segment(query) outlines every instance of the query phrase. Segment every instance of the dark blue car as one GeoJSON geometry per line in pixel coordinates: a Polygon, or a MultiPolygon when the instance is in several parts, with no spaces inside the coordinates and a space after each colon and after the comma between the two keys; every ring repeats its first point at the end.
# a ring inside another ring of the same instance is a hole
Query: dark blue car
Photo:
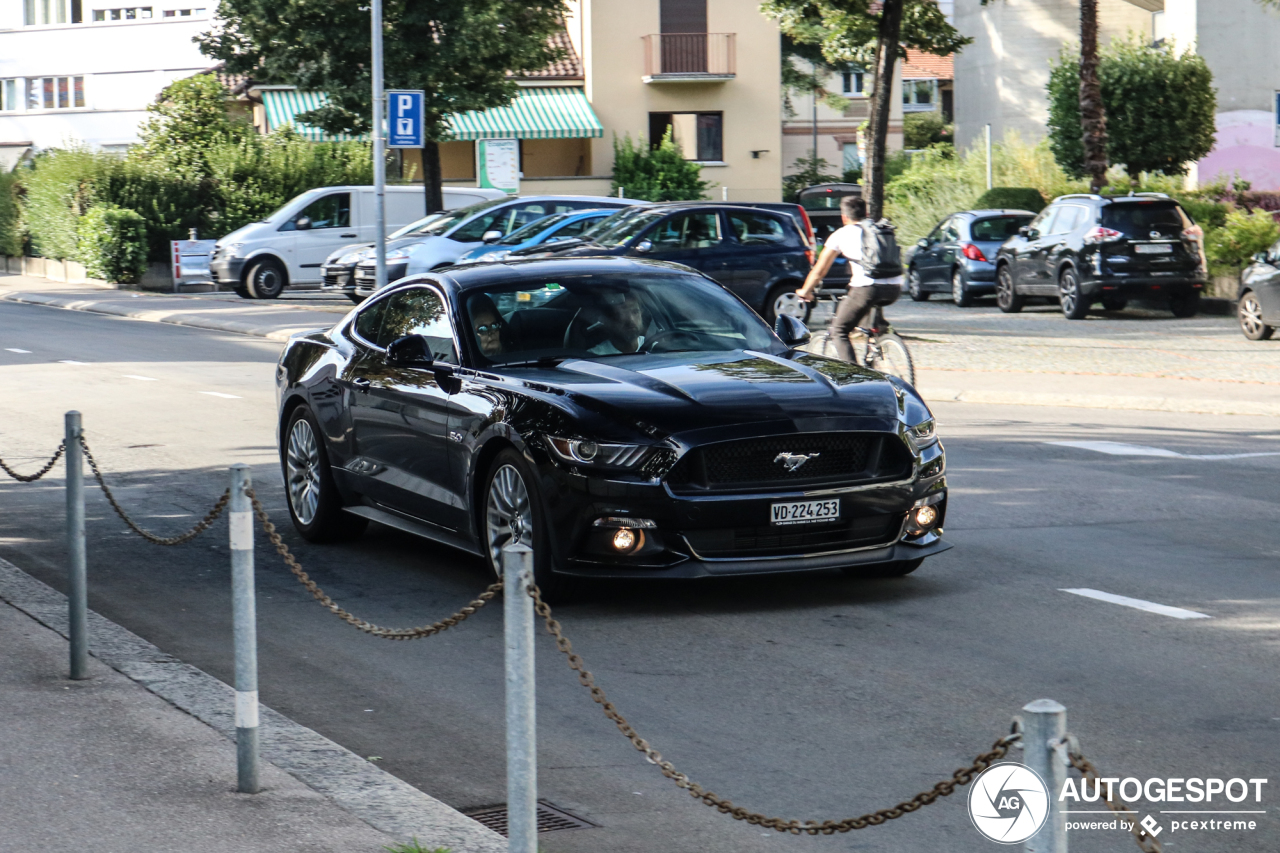
{"type": "Polygon", "coordinates": [[[920,240],[908,255],[907,292],[914,301],[926,301],[933,292],[949,293],[957,306],[970,306],[976,295],[991,294],[995,291],[995,252],[1006,240],[1018,234],[1018,229],[1031,221],[1036,214],[1026,210],[987,209],[958,212],[944,219],[924,238],[920,240]]]}

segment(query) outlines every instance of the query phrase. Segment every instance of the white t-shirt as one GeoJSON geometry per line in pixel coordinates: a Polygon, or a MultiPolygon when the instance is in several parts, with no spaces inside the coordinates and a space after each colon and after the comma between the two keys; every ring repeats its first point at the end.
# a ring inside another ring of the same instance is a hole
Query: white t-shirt
{"type": "Polygon", "coordinates": [[[878,284],[903,284],[903,276],[899,275],[891,278],[872,280],[861,266],[863,230],[859,223],[854,223],[840,228],[832,233],[824,244],[824,248],[832,249],[850,261],[851,276],[850,287],[863,287],[878,284]]]}

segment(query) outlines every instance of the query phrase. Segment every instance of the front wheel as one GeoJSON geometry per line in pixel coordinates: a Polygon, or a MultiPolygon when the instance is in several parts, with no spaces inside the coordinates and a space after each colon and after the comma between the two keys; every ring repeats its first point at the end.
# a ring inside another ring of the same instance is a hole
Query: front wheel
{"type": "Polygon", "coordinates": [[[290,514],[295,527],[304,538],[313,543],[354,537],[362,533],[367,525],[366,519],[344,512],[341,498],[333,476],[319,426],[309,408],[302,404],[294,409],[287,422],[281,456],[290,514]]]}
{"type": "Polygon", "coordinates": [[[248,272],[245,282],[245,286],[253,298],[264,299],[274,299],[280,296],[286,285],[285,272],[279,263],[269,258],[255,263],[248,272]]]}
{"type": "Polygon", "coordinates": [[[538,498],[535,476],[522,455],[512,447],[499,452],[491,467],[485,492],[484,513],[484,548],[490,569],[496,578],[503,578],[502,561],[503,548],[511,542],[520,542],[533,549],[534,579],[545,600],[551,600],[564,591],[564,580],[553,575],[542,507],[538,498]]]}
{"type": "Polygon", "coordinates": [[[922,289],[922,284],[918,270],[913,267],[908,271],[907,284],[907,289],[909,297],[914,301],[919,302],[927,301],[930,297],[930,294],[922,289]]]}
{"type": "Polygon", "coordinates": [[[913,385],[915,384],[914,369],[913,363],[906,345],[898,335],[890,333],[878,336],[876,347],[868,346],[868,357],[865,366],[882,373],[895,376],[913,385]]]}
{"type": "Polygon", "coordinates": [[[1189,318],[1194,316],[1198,313],[1200,304],[1200,294],[1197,290],[1189,293],[1174,296],[1170,300],[1169,307],[1175,318],[1189,318]]]}
{"type": "Polygon", "coordinates": [[[996,287],[997,305],[1003,313],[1017,313],[1022,310],[1024,303],[1023,297],[1017,294],[1015,285],[1010,268],[1006,265],[999,268],[997,275],[997,283],[996,287]]]}
{"type": "Polygon", "coordinates": [[[952,279],[952,293],[953,303],[959,307],[970,307],[973,303],[973,295],[969,289],[962,270],[957,269],[953,272],[952,279]]]}
{"type": "Polygon", "coordinates": [[[1263,316],[1262,307],[1254,291],[1248,291],[1241,297],[1238,308],[1238,318],[1242,332],[1247,339],[1253,341],[1265,340],[1271,338],[1276,328],[1263,322],[1263,316]]]}
{"type": "Polygon", "coordinates": [[[1067,268],[1061,273],[1059,287],[1059,296],[1061,309],[1065,317],[1070,320],[1081,320],[1087,317],[1090,304],[1082,292],[1078,276],[1073,269],[1067,268]]]}

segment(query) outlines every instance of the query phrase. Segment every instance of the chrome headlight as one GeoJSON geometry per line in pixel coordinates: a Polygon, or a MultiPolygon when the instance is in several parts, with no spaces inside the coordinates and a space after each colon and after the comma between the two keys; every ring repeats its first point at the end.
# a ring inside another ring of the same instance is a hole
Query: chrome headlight
{"type": "Polygon", "coordinates": [[[556,458],[565,463],[603,468],[628,469],[637,467],[647,456],[651,447],[644,445],[608,443],[582,439],[570,439],[552,436],[547,436],[548,446],[556,458]]]}
{"type": "MultiPolygon", "coordinates": [[[[410,256],[410,250],[407,248],[400,248],[387,253],[386,258],[387,262],[407,260],[410,256]]],[[[372,253],[369,257],[373,257],[372,253]]]]}
{"type": "Polygon", "coordinates": [[[499,250],[485,255],[475,260],[483,262],[495,262],[504,259],[511,254],[511,250],[499,250]]]}
{"type": "Polygon", "coordinates": [[[355,264],[363,260],[373,257],[374,249],[359,249],[342,254],[335,262],[339,265],[355,264]]]}
{"type": "Polygon", "coordinates": [[[217,247],[218,251],[226,258],[238,258],[244,247],[245,243],[232,243],[217,247]]]}
{"type": "Polygon", "coordinates": [[[937,442],[936,422],[932,417],[920,423],[907,428],[906,433],[909,441],[917,451],[921,450],[937,442]]]}

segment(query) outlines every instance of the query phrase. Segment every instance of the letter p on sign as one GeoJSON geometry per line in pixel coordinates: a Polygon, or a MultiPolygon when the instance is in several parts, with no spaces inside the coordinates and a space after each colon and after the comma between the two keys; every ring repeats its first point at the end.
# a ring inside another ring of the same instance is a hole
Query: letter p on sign
{"type": "Polygon", "coordinates": [[[413,96],[406,94],[398,94],[395,99],[396,101],[396,114],[398,117],[403,116],[410,112],[413,108],[413,96]]]}

